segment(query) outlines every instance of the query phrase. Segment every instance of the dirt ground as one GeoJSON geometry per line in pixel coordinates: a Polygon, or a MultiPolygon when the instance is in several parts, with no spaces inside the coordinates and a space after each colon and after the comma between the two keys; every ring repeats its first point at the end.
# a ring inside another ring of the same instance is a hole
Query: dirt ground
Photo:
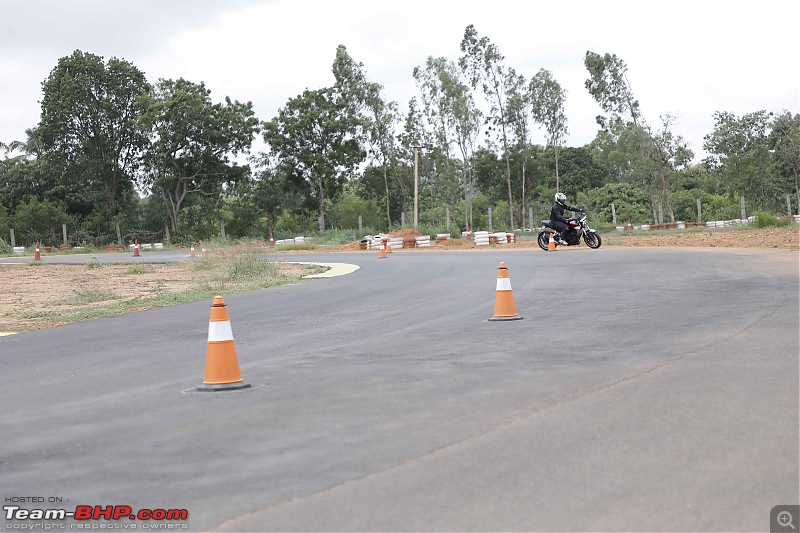
{"type": "MultiPolygon", "coordinates": [[[[112,301],[129,300],[150,296],[156,293],[174,292],[189,288],[192,277],[197,275],[190,264],[168,265],[127,265],[105,264],[101,266],[37,264],[33,265],[0,265],[0,333],[53,326],[64,322],[42,319],[41,313],[56,310],[64,312],[106,305],[112,301]]],[[[720,230],[657,234],[633,234],[625,233],[609,234],[604,237],[603,246],[664,247],[668,246],[759,248],[790,250],[800,250],[800,229],[795,227],[757,230],[720,230]]],[[[470,240],[449,240],[433,244],[428,250],[454,249],[459,250],[481,250],[470,240]]],[[[514,244],[496,245],[491,247],[538,248],[535,240],[531,237],[514,244]]],[[[335,248],[331,251],[359,251],[359,242],[335,248]]],[[[420,234],[413,230],[402,230],[391,234],[395,236],[412,237],[420,234]]],[[[282,268],[293,271],[299,267],[286,264],[282,268]]]]}

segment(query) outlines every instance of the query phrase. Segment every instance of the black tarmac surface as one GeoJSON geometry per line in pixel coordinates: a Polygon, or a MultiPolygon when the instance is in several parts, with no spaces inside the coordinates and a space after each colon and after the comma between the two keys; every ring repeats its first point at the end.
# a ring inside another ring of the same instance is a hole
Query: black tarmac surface
{"type": "MultiPolygon", "coordinates": [[[[78,505],[126,505],[136,509],[188,509],[190,531],[509,531],[513,530],[740,531],[768,530],[772,506],[798,503],[800,434],[799,278],[797,252],[700,249],[575,248],[549,253],[536,250],[448,251],[399,251],[380,261],[376,252],[284,255],[285,260],[355,263],[362,268],[348,275],[226,297],[242,374],[252,388],[233,392],[195,393],[203,378],[210,300],[0,338],[0,497],[62,497],[66,510],[78,505]],[[502,260],[508,266],[516,307],[523,320],[492,323],[497,267],[502,260]]],[[[62,504],[36,503],[21,508],[56,508],[62,504]]],[[[168,257],[165,252],[145,252],[145,260],[168,257]]]]}

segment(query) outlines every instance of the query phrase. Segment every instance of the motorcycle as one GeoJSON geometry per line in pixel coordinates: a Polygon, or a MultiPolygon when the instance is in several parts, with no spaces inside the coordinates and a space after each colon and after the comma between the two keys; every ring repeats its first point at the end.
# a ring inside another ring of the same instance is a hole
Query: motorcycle
{"type": "MultiPolygon", "coordinates": [[[[561,236],[568,246],[579,245],[582,238],[588,247],[592,249],[596,249],[600,247],[602,243],[602,239],[595,229],[590,228],[587,223],[587,215],[583,211],[580,218],[567,218],[570,229],[566,234],[561,236]]],[[[538,235],[538,243],[541,249],[548,251],[549,239],[549,235],[557,232],[551,225],[550,220],[542,220],[542,228],[540,228],[538,235]]],[[[558,246],[564,246],[563,243],[558,246]]]]}

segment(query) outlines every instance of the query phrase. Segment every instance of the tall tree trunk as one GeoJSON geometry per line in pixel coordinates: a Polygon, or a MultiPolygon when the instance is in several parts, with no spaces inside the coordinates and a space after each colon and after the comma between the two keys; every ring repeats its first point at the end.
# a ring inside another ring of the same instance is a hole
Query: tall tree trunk
{"type": "Polygon", "coordinates": [[[319,180],[319,208],[318,227],[320,233],[324,232],[325,228],[325,211],[324,202],[325,198],[324,193],[324,181],[321,177],[319,180]]]}
{"type": "Polygon", "coordinates": [[[386,204],[386,211],[388,228],[391,228],[390,202],[389,193],[388,178],[388,174],[386,165],[384,160],[383,166],[384,182],[385,186],[386,204]]]}

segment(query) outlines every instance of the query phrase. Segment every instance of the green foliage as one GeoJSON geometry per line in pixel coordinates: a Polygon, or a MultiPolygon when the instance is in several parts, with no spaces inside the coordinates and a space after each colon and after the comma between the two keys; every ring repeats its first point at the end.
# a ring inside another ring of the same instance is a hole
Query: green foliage
{"type": "Polygon", "coordinates": [[[0,238],[0,255],[7,255],[12,253],[13,251],[11,245],[6,242],[1,236],[0,238]]]}
{"type": "Polygon", "coordinates": [[[760,228],[771,227],[786,227],[791,226],[793,222],[791,218],[785,217],[781,217],[779,218],[772,214],[760,211],[756,211],[751,215],[755,217],[755,226],[760,228]]]}
{"type": "Polygon", "coordinates": [[[588,207],[597,214],[599,220],[605,222],[613,222],[611,206],[613,202],[618,222],[630,219],[635,222],[641,222],[652,218],[649,202],[641,188],[635,185],[624,183],[612,183],[587,192],[588,207]]]}

